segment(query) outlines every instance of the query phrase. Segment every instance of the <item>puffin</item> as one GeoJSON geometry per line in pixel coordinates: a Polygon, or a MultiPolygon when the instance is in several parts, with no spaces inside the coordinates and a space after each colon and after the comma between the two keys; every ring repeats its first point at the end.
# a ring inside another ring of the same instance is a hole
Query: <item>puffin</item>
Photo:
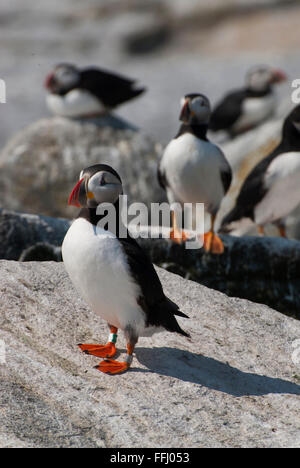
{"type": "Polygon", "coordinates": [[[274,93],[274,85],[284,81],[288,78],[283,71],[266,66],[257,66],[250,69],[246,75],[246,83],[244,88],[232,91],[228,94],[217,104],[212,113],[209,128],[215,132],[222,130],[227,132],[232,138],[249,130],[257,126],[272,116],[276,109],[276,97],[274,93]]]}
{"type": "Polygon", "coordinates": [[[300,203],[300,104],[292,110],[283,123],[282,138],[280,143],[269,155],[256,165],[244,181],[234,207],[225,217],[222,222],[221,231],[229,233],[234,229],[235,223],[245,218],[249,218],[256,223],[260,234],[264,235],[264,226],[271,223],[278,227],[281,238],[286,236],[285,222],[285,217],[295,209],[300,203]]]}
{"type": "Polygon", "coordinates": [[[120,105],[138,96],[144,92],[145,88],[135,86],[136,81],[105,70],[94,67],[85,68],[81,69],[72,64],[63,63],[56,66],[52,72],[47,77],[45,83],[45,87],[48,92],[46,100],[49,110],[55,115],[67,117],[93,117],[110,111],[120,105]]]}
{"type": "MultiPolygon", "coordinates": [[[[232,177],[232,171],[229,164],[220,148],[208,140],[207,133],[211,110],[209,99],[204,94],[192,93],[184,96],[181,101],[182,106],[179,119],[182,123],[177,134],[166,147],[158,166],[158,181],[166,192],[169,203],[179,203],[182,207],[186,203],[204,203],[205,209],[211,216],[211,230],[204,235],[204,247],[207,252],[221,255],[224,251],[223,241],[214,232],[215,219],[223,198],[230,188],[232,177]]],[[[188,236],[178,225],[175,209],[171,211],[171,228],[170,237],[172,241],[179,243],[186,241],[188,236]]]]}
{"type": "Polygon", "coordinates": [[[121,178],[113,168],[105,164],[97,164],[83,170],[78,181],[69,198],[69,205],[81,208],[78,216],[71,226],[65,237],[62,247],[62,254],[65,267],[74,286],[95,314],[107,322],[110,332],[107,343],[103,345],[91,344],[78,344],[79,348],[86,354],[104,358],[96,368],[106,374],[119,374],[129,369],[133,359],[134,348],[140,336],[151,336],[155,333],[164,331],[175,332],[186,337],[191,336],[182,329],[177,321],[176,316],[188,318],[171,299],[165,295],[159,278],[147,254],[130,235],[126,227],[118,223],[120,211],[120,197],[123,193],[121,178]],[[127,353],[123,363],[112,359],[116,353],[117,334],[119,329],[123,330],[127,343],[127,353]],[[108,208],[116,216],[113,229],[105,218],[108,208]]]}

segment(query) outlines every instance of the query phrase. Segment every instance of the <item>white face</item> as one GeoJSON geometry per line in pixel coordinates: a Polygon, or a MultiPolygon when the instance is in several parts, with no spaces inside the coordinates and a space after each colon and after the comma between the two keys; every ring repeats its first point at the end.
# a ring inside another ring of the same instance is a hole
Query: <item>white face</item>
{"type": "Polygon", "coordinates": [[[118,178],[111,173],[106,171],[100,171],[90,178],[87,188],[87,192],[88,204],[96,204],[98,205],[105,202],[114,204],[122,193],[123,192],[122,185],[118,178]]]}
{"type": "Polygon", "coordinates": [[[191,118],[197,120],[198,124],[199,123],[207,124],[209,121],[211,112],[209,100],[204,96],[199,96],[189,100],[189,107],[191,115],[191,118]]]}
{"type": "Polygon", "coordinates": [[[56,69],[54,75],[57,82],[64,87],[71,87],[79,82],[80,76],[80,75],[79,71],[74,68],[65,66],[61,66],[56,69]]]}
{"type": "Polygon", "coordinates": [[[263,68],[258,68],[251,71],[247,74],[246,82],[249,88],[254,91],[264,91],[269,86],[272,81],[273,77],[273,73],[272,69],[265,67],[267,68],[261,67],[263,68]]]}

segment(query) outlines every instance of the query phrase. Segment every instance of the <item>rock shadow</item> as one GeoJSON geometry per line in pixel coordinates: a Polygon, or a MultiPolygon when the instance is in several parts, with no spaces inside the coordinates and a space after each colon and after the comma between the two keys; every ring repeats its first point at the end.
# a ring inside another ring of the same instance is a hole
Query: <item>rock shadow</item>
{"type": "MultiPolygon", "coordinates": [[[[218,360],[184,350],[169,347],[155,348],[142,348],[136,348],[136,355],[139,362],[149,369],[149,371],[163,375],[173,377],[184,381],[193,383],[237,397],[246,396],[260,396],[270,394],[285,394],[300,395],[300,386],[292,382],[277,378],[242,371],[218,360]]],[[[139,370],[132,368],[132,371],[138,371],[149,372],[146,370],[139,370]]]]}

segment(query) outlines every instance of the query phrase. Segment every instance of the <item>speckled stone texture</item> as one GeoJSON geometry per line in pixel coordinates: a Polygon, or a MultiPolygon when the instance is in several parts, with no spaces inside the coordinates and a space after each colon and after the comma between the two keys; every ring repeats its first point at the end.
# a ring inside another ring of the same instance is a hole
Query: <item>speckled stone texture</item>
{"type": "MultiPolygon", "coordinates": [[[[107,325],[89,310],[73,288],[65,272],[63,263],[20,263],[0,261],[0,338],[6,344],[6,364],[0,364],[0,447],[280,447],[300,447],[300,368],[292,360],[293,342],[300,337],[300,323],[264,306],[238,299],[231,299],[221,294],[162,270],[158,271],[166,292],[191,319],[180,319],[181,326],[192,334],[190,340],[168,332],[146,339],[140,339],[131,370],[127,373],[113,377],[102,374],[93,368],[100,359],[81,354],[75,345],[80,342],[104,343],[107,337],[107,325]]],[[[119,345],[120,359],[125,354],[125,341],[120,333],[119,345]]]]}

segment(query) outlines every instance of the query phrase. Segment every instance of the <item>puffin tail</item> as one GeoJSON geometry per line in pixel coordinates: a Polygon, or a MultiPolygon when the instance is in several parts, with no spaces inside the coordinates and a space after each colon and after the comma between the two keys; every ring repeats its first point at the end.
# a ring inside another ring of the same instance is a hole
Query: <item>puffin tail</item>
{"type": "Polygon", "coordinates": [[[175,313],[174,311],[174,315],[179,316],[185,318],[189,318],[186,314],[179,310],[178,309],[175,313]]]}
{"type": "Polygon", "coordinates": [[[178,325],[178,329],[176,330],[175,331],[180,334],[188,338],[191,338],[191,335],[183,330],[179,325],[180,324],[176,324],[178,325]]]}
{"type": "Polygon", "coordinates": [[[186,314],[179,310],[179,308],[177,304],[172,301],[172,300],[167,297],[166,297],[169,307],[171,307],[173,315],[179,316],[185,318],[189,318],[186,314]]]}
{"type": "Polygon", "coordinates": [[[161,324],[169,331],[178,333],[182,335],[191,338],[190,334],[186,332],[182,329],[177,321],[175,316],[179,316],[185,318],[190,318],[180,310],[178,306],[172,301],[166,297],[167,303],[163,307],[164,313],[160,313],[161,320],[161,324]]]}
{"type": "Polygon", "coordinates": [[[131,98],[134,98],[138,96],[146,91],[146,88],[144,87],[140,88],[131,88],[131,98]]]}

